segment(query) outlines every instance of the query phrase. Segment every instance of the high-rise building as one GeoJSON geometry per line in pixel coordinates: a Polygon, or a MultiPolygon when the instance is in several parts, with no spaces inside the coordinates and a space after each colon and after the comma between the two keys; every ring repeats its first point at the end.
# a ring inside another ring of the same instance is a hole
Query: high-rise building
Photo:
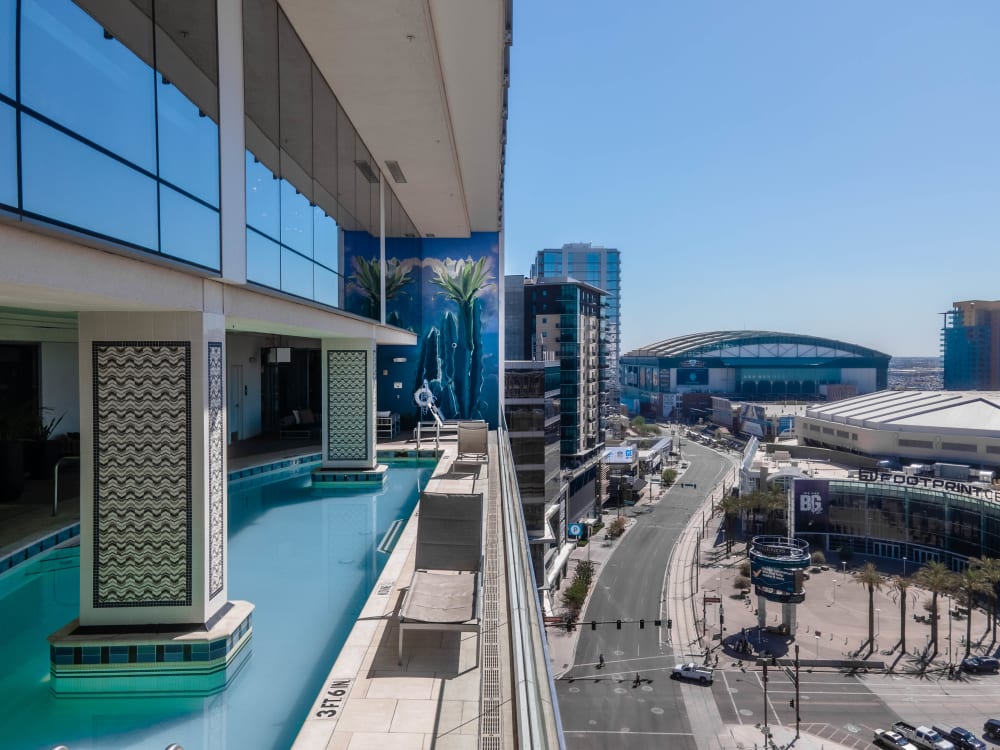
{"type": "Polygon", "coordinates": [[[566,278],[549,280],[523,279],[523,283],[512,284],[507,276],[508,303],[505,315],[507,359],[542,362],[554,358],[559,364],[560,459],[564,479],[568,484],[567,523],[591,517],[595,511],[597,464],[604,442],[600,421],[600,394],[606,392],[605,343],[599,334],[605,294],[603,290],[575,279],[566,278]]]}
{"type": "Polygon", "coordinates": [[[945,390],[1000,390],[1000,301],[973,300],[953,303],[953,310],[943,313],[944,323],[941,335],[941,342],[943,361],[943,381],[945,390]]]}
{"type": "Polygon", "coordinates": [[[606,371],[607,394],[601,401],[602,428],[606,426],[606,419],[609,413],[617,413],[621,395],[618,371],[618,360],[620,355],[621,327],[620,317],[621,307],[621,268],[620,253],[618,249],[594,246],[590,243],[569,243],[558,249],[546,249],[538,251],[530,276],[539,280],[545,280],[569,277],[579,280],[605,291],[605,314],[602,319],[600,334],[606,345],[606,360],[600,364],[606,371]]]}
{"type": "Polygon", "coordinates": [[[565,514],[566,510],[560,468],[560,419],[559,415],[560,375],[559,363],[554,357],[533,361],[505,361],[504,411],[520,492],[536,584],[540,586],[553,583],[560,571],[549,575],[558,552],[566,541],[565,514]]]}

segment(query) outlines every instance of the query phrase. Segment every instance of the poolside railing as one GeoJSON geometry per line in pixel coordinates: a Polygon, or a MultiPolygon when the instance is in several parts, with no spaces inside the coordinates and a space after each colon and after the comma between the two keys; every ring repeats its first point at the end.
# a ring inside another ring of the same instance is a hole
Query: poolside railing
{"type": "Polygon", "coordinates": [[[515,472],[512,452],[506,428],[502,425],[497,433],[501,502],[504,532],[504,549],[510,610],[510,627],[517,730],[515,734],[517,747],[527,750],[538,748],[565,750],[565,742],[559,715],[554,682],[551,671],[541,609],[530,558],[528,537],[523,515],[521,499],[515,472]]]}

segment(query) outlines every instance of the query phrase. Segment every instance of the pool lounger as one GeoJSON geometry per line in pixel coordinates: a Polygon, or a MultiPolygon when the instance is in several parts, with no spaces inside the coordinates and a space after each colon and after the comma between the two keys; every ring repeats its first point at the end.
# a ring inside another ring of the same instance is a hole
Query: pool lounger
{"type": "Polygon", "coordinates": [[[401,607],[399,617],[398,661],[402,665],[404,633],[408,630],[460,631],[477,633],[476,662],[478,666],[478,637],[481,619],[481,580],[483,505],[483,494],[450,494],[423,492],[417,517],[416,566],[401,607]]]}

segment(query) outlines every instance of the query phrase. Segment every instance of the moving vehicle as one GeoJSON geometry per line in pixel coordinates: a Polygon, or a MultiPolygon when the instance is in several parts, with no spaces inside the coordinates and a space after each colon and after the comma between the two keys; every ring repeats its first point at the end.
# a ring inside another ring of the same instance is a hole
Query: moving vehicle
{"type": "Polygon", "coordinates": [[[964,658],[961,666],[964,671],[977,674],[984,673],[996,673],[1000,667],[1000,660],[994,657],[978,656],[972,656],[964,658]]]}
{"type": "Polygon", "coordinates": [[[679,664],[674,667],[672,671],[672,677],[697,681],[703,684],[712,684],[714,677],[712,668],[698,666],[693,661],[686,664],[679,664]]]}
{"type": "Polygon", "coordinates": [[[918,750],[916,746],[896,731],[880,729],[876,729],[874,732],[873,742],[886,750],[918,750]]]}

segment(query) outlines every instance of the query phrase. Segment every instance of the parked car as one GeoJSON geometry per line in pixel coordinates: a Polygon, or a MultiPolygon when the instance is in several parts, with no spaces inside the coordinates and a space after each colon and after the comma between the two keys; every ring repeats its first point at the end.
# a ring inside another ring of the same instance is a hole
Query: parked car
{"type": "Polygon", "coordinates": [[[983,725],[983,730],[984,737],[994,739],[1000,739],[1000,719],[990,718],[983,725]]]}
{"type": "Polygon", "coordinates": [[[897,732],[891,730],[875,729],[873,740],[875,744],[880,746],[886,750],[918,750],[914,744],[897,732]]]}
{"type": "Polygon", "coordinates": [[[994,657],[976,656],[970,656],[962,660],[962,669],[967,672],[979,674],[980,673],[996,673],[1000,667],[1000,660],[994,657]]]}
{"type": "Polygon", "coordinates": [[[934,726],[933,729],[939,732],[947,739],[954,743],[958,750],[986,750],[986,744],[972,732],[961,727],[955,727],[949,730],[934,726]]]}

